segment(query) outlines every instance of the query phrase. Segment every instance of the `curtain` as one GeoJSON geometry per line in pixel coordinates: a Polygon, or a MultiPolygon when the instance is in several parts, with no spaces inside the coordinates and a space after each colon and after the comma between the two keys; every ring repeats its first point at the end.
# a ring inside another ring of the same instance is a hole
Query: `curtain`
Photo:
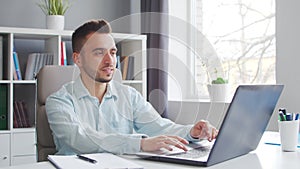
{"type": "Polygon", "coordinates": [[[147,95],[148,95],[147,99],[153,106],[161,115],[163,117],[167,117],[168,99],[168,30],[169,26],[168,21],[168,0],[141,0],[141,10],[142,14],[141,21],[141,33],[147,35],[147,95]]]}

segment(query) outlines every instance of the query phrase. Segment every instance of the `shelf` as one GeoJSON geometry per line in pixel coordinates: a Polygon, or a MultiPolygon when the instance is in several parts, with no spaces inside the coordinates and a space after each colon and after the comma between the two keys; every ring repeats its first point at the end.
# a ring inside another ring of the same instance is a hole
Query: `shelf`
{"type": "Polygon", "coordinates": [[[6,84],[12,82],[9,80],[0,80],[0,84],[6,84]]]}
{"type": "Polygon", "coordinates": [[[134,84],[143,83],[143,81],[141,80],[122,80],[122,83],[125,84],[134,84]]]}
{"type": "Polygon", "coordinates": [[[9,134],[12,133],[8,130],[0,130],[0,134],[9,134]]]}
{"type": "MultiPolygon", "coordinates": [[[[68,60],[68,64],[71,64],[72,54],[71,40],[73,31],[69,30],[60,31],[47,29],[4,27],[0,27],[0,36],[2,37],[3,63],[0,67],[3,68],[2,75],[2,79],[0,79],[0,86],[5,93],[0,97],[6,102],[7,107],[3,106],[6,110],[1,112],[7,112],[7,119],[3,122],[7,123],[7,127],[0,131],[0,137],[4,137],[12,142],[8,147],[9,160],[8,165],[15,165],[14,160],[18,157],[25,157],[29,156],[35,158],[36,148],[35,134],[36,98],[37,94],[36,87],[36,80],[14,80],[14,70],[15,68],[13,56],[13,52],[17,52],[20,70],[22,79],[25,79],[27,64],[29,58],[30,58],[31,68],[34,67],[34,71],[29,74],[34,76],[39,68],[35,65],[44,65],[44,61],[46,60],[48,65],[49,58],[45,59],[45,55],[38,55],[44,59],[36,59],[39,57],[32,57],[34,53],[53,53],[53,65],[61,65],[62,46],[62,42],[64,42],[66,49],[66,55],[68,60]],[[23,149],[23,144],[27,144],[28,149],[23,149]],[[27,127],[21,128],[24,126],[34,126],[32,127],[27,127]]],[[[142,94],[142,96],[146,97],[146,75],[147,77],[146,68],[147,53],[146,50],[146,35],[112,33],[113,36],[118,47],[118,54],[121,56],[134,56],[134,61],[131,65],[135,69],[132,69],[135,80],[126,80],[122,81],[123,84],[128,85],[134,88],[142,94]]],[[[26,79],[32,79],[32,76],[27,76],[26,79]]]]}
{"type": "Polygon", "coordinates": [[[24,28],[6,27],[0,27],[1,34],[3,33],[10,34],[12,33],[17,35],[17,37],[21,37],[25,38],[32,37],[38,38],[45,37],[49,37],[57,35],[62,36],[71,36],[73,32],[73,31],[64,30],[60,31],[48,29],[44,29],[30,28],[24,28]]]}
{"type": "Polygon", "coordinates": [[[15,133],[24,133],[31,132],[35,132],[35,127],[31,127],[29,128],[16,128],[12,129],[12,132],[15,133]]]}
{"type": "Polygon", "coordinates": [[[36,84],[36,81],[34,80],[13,80],[12,83],[15,84],[36,84]]]}

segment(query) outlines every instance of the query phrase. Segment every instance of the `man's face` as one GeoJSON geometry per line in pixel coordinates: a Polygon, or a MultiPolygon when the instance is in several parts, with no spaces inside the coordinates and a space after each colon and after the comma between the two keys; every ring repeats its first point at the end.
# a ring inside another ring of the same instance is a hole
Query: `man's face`
{"type": "Polygon", "coordinates": [[[77,65],[85,72],[86,75],[98,82],[105,83],[109,82],[112,79],[113,75],[116,65],[116,55],[117,49],[114,42],[113,37],[109,34],[99,33],[95,33],[87,36],[88,40],[87,41],[83,47],[80,53],[80,64],[77,65]]]}

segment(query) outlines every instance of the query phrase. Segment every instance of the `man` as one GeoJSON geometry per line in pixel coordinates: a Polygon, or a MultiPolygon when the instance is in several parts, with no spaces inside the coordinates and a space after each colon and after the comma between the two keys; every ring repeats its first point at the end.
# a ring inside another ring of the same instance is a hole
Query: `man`
{"type": "Polygon", "coordinates": [[[218,131],[206,121],[201,121],[193,125],[182,125],[176,124],[169,120],[161,117],[150,104],[142,97],[140,93],[133,88],[119,83],[112,80],[116,65],[116,55],[117,49],[111,33],[110,25],[104,20],[92,20],[79,27],[72,35],[73,60],[80,70],[80,76],[73,82],[65,84],[60,90],[48,97],[46,104],[46,109],[49,123],[52,130],[55,144],[59,154],[72,154],[85,153],[108,152],[119,154],[127,153],[132,154],[142,151],[154,151],[163,148],[172,151],[172,145],[187,151],[185,145],[190,141],[199,141],[199,139],[206,139],[211,140],[215,139],[218,131]]]}

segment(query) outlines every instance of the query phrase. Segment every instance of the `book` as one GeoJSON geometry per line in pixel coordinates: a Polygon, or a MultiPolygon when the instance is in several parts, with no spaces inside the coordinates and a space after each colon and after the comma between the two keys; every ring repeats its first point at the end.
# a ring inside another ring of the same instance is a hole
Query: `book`
{"type": "Polygon", "coordinates": [[[48,155],[48,158],[49,162],[53,164],[56,168],[73,169],[73,168],[80,169],[96,169],[103,168],[118,169],[122,168],[131,169],[143,169],[143,167],[133,162],[121,157],[114,155],[110,153],[96,153],[92,154],[85,154],[81,156],[83,156],[93,160],[93,161],[97,161],[95,163],[86,161],[79,158],[75,155],[48,155]]]}
{"type": "Polygon", "coordinates": [[[7,130],[8,128],[8,102],[7,104],[8,96],[8,86],[6,85],[0,85],[0,98],[1,102],[0,107],[0,130],[7,130]]]}
{"type": "Polygon", "coordinates": [[[3,62],[3,36],[0,36],[0,80],[4,79],[3,78],[3,74],[4,70],[2,69],[4,69],[3,62]]]}
{"type": "Polygon", "coordinates": [[[22,122],[19,109],[16,101],[13,102],[13,107],[14,111],[13,114],[14,112],[13,117],[15,122],[16,120],[16,125],[15,123],[14,128],[20,128],[24,127],[22,122]]]}
{"type": "Polygon", "coordinates": [[[17,52],[13,52],[13,58],[15,69],[17,76],[17,80],[22,80],[21,69],[20,70],[19,60],[17,52]]]}
{"type": "Polygon", "coordinates": [[[128,60],[127,73],[126,80],[134,80],[134,56],[128,56],[128,60]]]}
{"type": "Polygon", "coordinates": [[[38,54],[34,53],[30,53],[32,54],[29,54],[27,61],[25,75],[25,80],[33,80],[34,78],[35,68],[37,60],[36,55],[38,54]]]}
{"type": "Polygon", "coordinates": [[[27,125],[27,127],[32,127],[32,126],[29,121],[29,114],[26,102],[25,101],[21,101],[23,111],[25,112],[26,121],[27,125]]]}
{"type": "Polygon", "coordinates": [[[121,70],[121,60],[119,55],[117,55],[116,58],[116,68],[120,70],[121,70]]]}
{"type": "Polygon", "coordinates": [[[72,54],[73,54],[72,47],[72,42],[70,41],[64,41],[65,43],[66,54],[67,58],[66,56],[67,60],[67,64],[65,65],[74,65],[73,57],[72,54]]]}
{"type": "Polygon", "coordinates": [[[28,114],[25,102],[23,101],[16,101],[17,103],[18,108],[20,115],[21,121],[23,125],[23,127],[30,127],[28,118],[28,114]]]}
{"type": "Polygon", "coordinates": [[[62,66],[66,66],[67,64],[66,48],[66,44],[63,40],[61,43],[61,64],[62,66]]]}
{"type": "Polygon", "coordinates": [[[23,101],[15,100],[13,103],[14,114],[13,115],[13,127],[15,128],[19,128],[30,127],[29,123],[28,114],[28,113],[25,102],[23,101]]]}
{"type": "Polygon", "coordinates": [[[3,63],[2,67],[3,73],[3,78],[1,79],[6,80],[10,79],[10,73],[11,75],[10,67],[11,63],[10,59],[11,61],[11,57],[12,56],[8,55],[8,48],[9,48],[8,46],[9,42],[7,41],[9,41],[7,37],[3,35],[2,36],[2,45],[3,59],[3,63]]]}
{"type": "Polygon", "coordinates": [[[13,67],[13,80],[18,80],[18,79],[15,67],[14,63],[12,63],[13,67]]]}
{"type": "Polygon", "coordinates": [[[36,75],[41,68],[46,65],[52,65],[53,63],[54,55],[51,53],[32,53],[30,54],[29,55],[27,61],[25,75],[25,80],[34,80],[36,75]]]}
{"type": "Polygon", "coordinates": [[[126,56],[122,56],[121,59],[122,74],[122,80],[126,80],[127,76],[128,65],[128,61],[129,59],[128,58],[130,57],[126,56]]]}

